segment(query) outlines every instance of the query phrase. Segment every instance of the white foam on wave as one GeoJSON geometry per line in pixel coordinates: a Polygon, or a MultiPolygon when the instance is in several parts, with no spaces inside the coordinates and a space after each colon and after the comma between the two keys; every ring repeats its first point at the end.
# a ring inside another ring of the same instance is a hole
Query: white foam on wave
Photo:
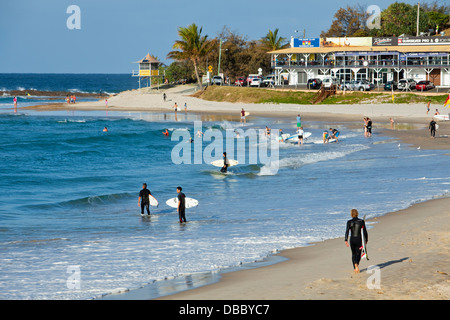
{"type": "Polygon", "coordinates": [[[360,145],[352,145],[348,146],[344,146],[342,150],[338,151],[312,152],[314,153],[301,154],[296,156],[283,158],[275,161],[270,162],[261,167],[260,172],[257,174],[261,176],[272,175],[276,175],[279,169],[287,169],[285,168],[295,169],[305,165],[317,163],[318,162],[331,160],[344,157],[352,153],[357,152],[368,149],[370,148],[368,146],[360,145]]]}

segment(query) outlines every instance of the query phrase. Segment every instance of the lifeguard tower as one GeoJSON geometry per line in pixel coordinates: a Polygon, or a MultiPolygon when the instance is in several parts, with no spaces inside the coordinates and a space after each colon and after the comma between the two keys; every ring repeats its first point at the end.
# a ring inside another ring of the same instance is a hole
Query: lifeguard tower
{"type": "Polygon", "coordinates": [[[141,88],[141,81],[147,81],[147,87],[151,87],[152,81],[152,77],[159,77],[159,67],[161,63],[154,58],[148,53],[144,58],[140,60],[135,62],[139,64],[139,69],[137,72],[133,69],[132,76],[135,77],[139,77],[139,88],[141,88]]]}

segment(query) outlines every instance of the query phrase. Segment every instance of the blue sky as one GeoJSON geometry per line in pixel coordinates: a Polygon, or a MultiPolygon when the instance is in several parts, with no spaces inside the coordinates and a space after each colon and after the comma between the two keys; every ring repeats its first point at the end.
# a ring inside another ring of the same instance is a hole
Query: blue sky
{"type": "MultiPolygon", "coordinates": [[[[321,31],[329,28],[334,14],[338,8],[348,5],[360,4],[366,7],[373,4],[385,9],[394,0],[380,0],[367,2],[347,0],[341,1],[331,0],[311,1],[289,0],[278,1],[272,0],[159,0],[21,0],[0,0],[0,73],[130,73],[135,66],[132,62],[141,59],[148,51],[166,63],[171,63],[166,57],[177,37],[177,27],[195,23],[203,27],[203,32],[213,38],[226,26],[249,39],[258,39],[265,35],[269,29],[279,28],[281,35],[287,38],[295,34],[294,30],[306,30],[306,37],[318,37],[321,31]],[[68,30],[66,23],[71,14],[65,13],[70,5],[77,5],[81,11],[81,30],[68,30]]],[[[417,1],[402,1],[413,4],[417,1]]]]}

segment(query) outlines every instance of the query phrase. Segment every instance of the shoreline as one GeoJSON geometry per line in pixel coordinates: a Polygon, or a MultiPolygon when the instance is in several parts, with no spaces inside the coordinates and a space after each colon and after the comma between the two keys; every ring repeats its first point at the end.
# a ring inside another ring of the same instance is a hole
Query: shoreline
{"type": "Polygon", "coordinates": [[[223,273],[217,282],[155,299],[156,300],[345,300],[349,299],[364,300],[444,300],[450,299],[450,256],[448,251],[450,238],[446,228],[450,220],[450,197],[443,197],[414,204],[407,208],[387,214],[367,221],[369,235],[368,250],[370,261],[362,260],[360,264],[361,271],[358,275],[352,272],[350,250],[344,244],[343,237],[312,243],[308,246],[284,250],[275,255],[288,259],[271,265],[223,273]],[[437,240],[441,241],[436,245],[437,240]]]}

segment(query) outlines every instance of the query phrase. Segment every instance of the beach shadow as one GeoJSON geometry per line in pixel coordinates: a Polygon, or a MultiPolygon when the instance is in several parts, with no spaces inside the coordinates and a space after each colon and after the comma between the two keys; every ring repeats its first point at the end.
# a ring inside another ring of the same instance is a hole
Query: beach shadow
{"type": "MultiPolygon", "coordinates": [[[[405,257],[397,260],[392,260],[379,264],[377,264],[375,265],[381,269],[382,269],[386,267],[390,266],[397,263],[400,263],[408,259],[409,259],[409,257],[405,257]]],[[[367,270],[367,268],[364,269],[359,272],[366,272],[367,270]]]]}

